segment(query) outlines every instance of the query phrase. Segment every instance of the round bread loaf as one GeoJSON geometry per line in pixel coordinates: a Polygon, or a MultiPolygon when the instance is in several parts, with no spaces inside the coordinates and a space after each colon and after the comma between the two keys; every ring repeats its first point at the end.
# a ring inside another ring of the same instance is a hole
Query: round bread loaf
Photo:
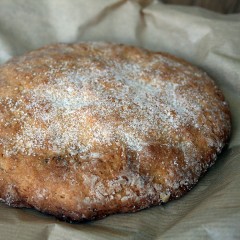
{"type": "Polygon", "coordinates": [[[12,59],[0,67],[0,199],[7,204],[16,207],[31,207],[69,221],[77,221],[101,218],[110,214],[124,212],[132,212],[165,202],[171,199],[178,198],[195,185],[200,177],[213,163],[230,136],[230,112],[222,93],[207,74],[187,62],[165,53],[155,53],[135,47],[108,43],[80,43],[78,44],[59,44],[51,45],[12,59]]]}

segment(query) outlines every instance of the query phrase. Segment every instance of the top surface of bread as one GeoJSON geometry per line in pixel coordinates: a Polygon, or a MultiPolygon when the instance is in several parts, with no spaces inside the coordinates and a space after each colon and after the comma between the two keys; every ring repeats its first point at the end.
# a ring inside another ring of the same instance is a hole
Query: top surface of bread
{"type": "Polygon", "coordinates": [[[11,205],[22,206],[32,206],[40,210],[74,220],[89,219],[117,212],[133,211],[166,201],[170,198],[178,197],[195,184],[202,173],[212,164],[226,142],[230,133],[230,121],[229,110],[221,92],[207,74],[186,62],[164,53],[154,53],[134,47],[107,43],[83,43],[71,45],[61,44],[52,45],[13,59],[0,67],[0,156],[0,198],[11,205]]]}

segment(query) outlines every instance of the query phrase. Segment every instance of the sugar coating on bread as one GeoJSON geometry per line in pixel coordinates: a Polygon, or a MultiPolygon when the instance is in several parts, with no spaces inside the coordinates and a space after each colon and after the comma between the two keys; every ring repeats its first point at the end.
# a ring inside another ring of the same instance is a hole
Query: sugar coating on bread
{"type": "Polygon", "coordinates": [[[32,207],[67,220],[79,220],[99,218],[113,213],[124,212],[132,212],[179,197],[197,183],[200,176],[212,165],[228,139],[230,132],[230,115],[228,106],[221,92],[210,77],[203,71],[180,59],[165,53],[155,53],[135,47],[117,44],[91,42],[75,44],[57,44],[48,46],[15,58],[0,67],[0,199],[10,205],[32,207]]]}

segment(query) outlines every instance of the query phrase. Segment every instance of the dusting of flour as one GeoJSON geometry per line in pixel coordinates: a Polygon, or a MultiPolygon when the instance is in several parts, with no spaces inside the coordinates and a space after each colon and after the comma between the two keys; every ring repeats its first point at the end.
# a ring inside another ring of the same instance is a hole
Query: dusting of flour
{"type": "MultiPolygon", "coordinates": [[[[88,153],[94,145],[110,145],[116,141],[122,142],[135,151],[139,151],[150,142],[156,142],[164,136],[167,142],[171,145],[171,133],[180,134],[179,129],[189,126],[205,131],[204,123],[199,124],[199,116],[203,114],[203,104],[207,101],[215,102],[215,100],[200,90],[205,81],[195,81],[195,86],[191,87],[193,71],[192,67],[160,55],[156,55],[149,58],[147,64],[143,58],[131,59],[119,56],[114,59],[110,50],[98,51],[102,46],[92,43],[93,54],[84,57],[78,56],[73,60],[62,60],[57,64],[49,58],[45,62],[49,62],[48,67],[41,73],[46,79],[33,87],[23,88],[15,99],[2,98],[1,103],[6,105],[9,111],[13,113],[19,113],[11,121],[17,121],[20,126],[18,132],[6,140],[1,140],[4,144],[4,153],[8,156],[19,153],[30,155],[36,155],[39,149],[48,149],[57,154],[66,153],[72,155],[88,153]],[[185,86],[189,86],[186,91],[181,91],[185,86]],[[170,68],[172,73],[168,72],[170,68]]],[[[190,149],[194,149],[193,143],[182,140],[180,147],[186,156],[190,149]]],[[[24,66],[16,68],[19,72],[28,70],[32,71],[33,78],[38,78],[34,68],[29,63],[24,66]]],[[[194,69],[196,79],[206,78],[205,74],[194,69]]],[[[204,109],[210,112],[214,113],[214,109],[204,109]]],[[[212,138],[207,141],[213,142],[212,138]]]]}

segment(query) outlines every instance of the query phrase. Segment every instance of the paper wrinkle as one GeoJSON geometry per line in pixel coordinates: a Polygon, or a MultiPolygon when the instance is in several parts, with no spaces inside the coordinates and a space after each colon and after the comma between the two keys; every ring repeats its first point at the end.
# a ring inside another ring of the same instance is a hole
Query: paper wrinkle
{"type": "Polygon", "coordinates": [[[37,1],[21,0],[1,0],[0,5],[0,63],[7,61],[11,56],[23,54],[25,52],[53,42],[76,42],[89,40],[111,41],[136,45],[157,51],[165,51],[186,59],[207,71],[216,81],[225,94],[227,100],[231,107],[233,123],[232,136],[228,149],[220,156],[216,163],[193,190],[182,198],[162,206],[152,208],[133,214],[123,214],[113,215],[105,219],[86,223],[74,224],[65,223],[57,220],[53,217],[39,213],[33,210],[12,209],[0,203],[0,239],[13,239],[18,232],[18,239],[28,240],[33,239],[53,240],[58,239],[76,240],[85,239],[240,239],[240,116],[240,47],[239,43],[240,35],[240,14],[230,15],[218,14],[198,8],[166,5],[155,0],[87,0],[41,0],[37,1]]]}
{"type": "Polygon", "coordinates": [[[106,18],[107,18],[109,14],[110,14],[116,10],[124,4],[127,2],[124,0],[121,1],[117,1],[111,5],[108,6],[100,11],[99,12],[95,17],[86,22],[82,26],[78,27],[78,30],[77,39],[81,39],[85,33],[87,31],[92,27],[99,24],[100,23],[106,18]]]}
{"type": "Polygon", "coordinates": [[[80,27],[78,36],[76,41],[82,41],[82,40],[86,41],[94,39],[94,40],[103,41],[123,43],[135,44],[139,41],[136,36],[136,30],[138,25],[139,19],[139,13],[142,7],[135,1],[128,1],[118,1],[115,5],[110,5],[105,9],[101,12],[99,14],[96,19],[94,18],[89,21],[87,27],[83,26],[83,31],[80,27]]]}
{"type": "MultiPolygon", "coordinates": [[[[236,229],[232,229],[234,230],[232,232],[226,231],[225,232],[225,228],[215,229],[215,227],[210,225],[212,225],[214,224],[209,223],[209,225],[203,225],[202,228],[206,231],[208,239],[214,239],[222,240],[231,239],[238,239],[239,235],[236,229]]],[[[238,227],[237,225],[236,227],[238,227]]]]}

